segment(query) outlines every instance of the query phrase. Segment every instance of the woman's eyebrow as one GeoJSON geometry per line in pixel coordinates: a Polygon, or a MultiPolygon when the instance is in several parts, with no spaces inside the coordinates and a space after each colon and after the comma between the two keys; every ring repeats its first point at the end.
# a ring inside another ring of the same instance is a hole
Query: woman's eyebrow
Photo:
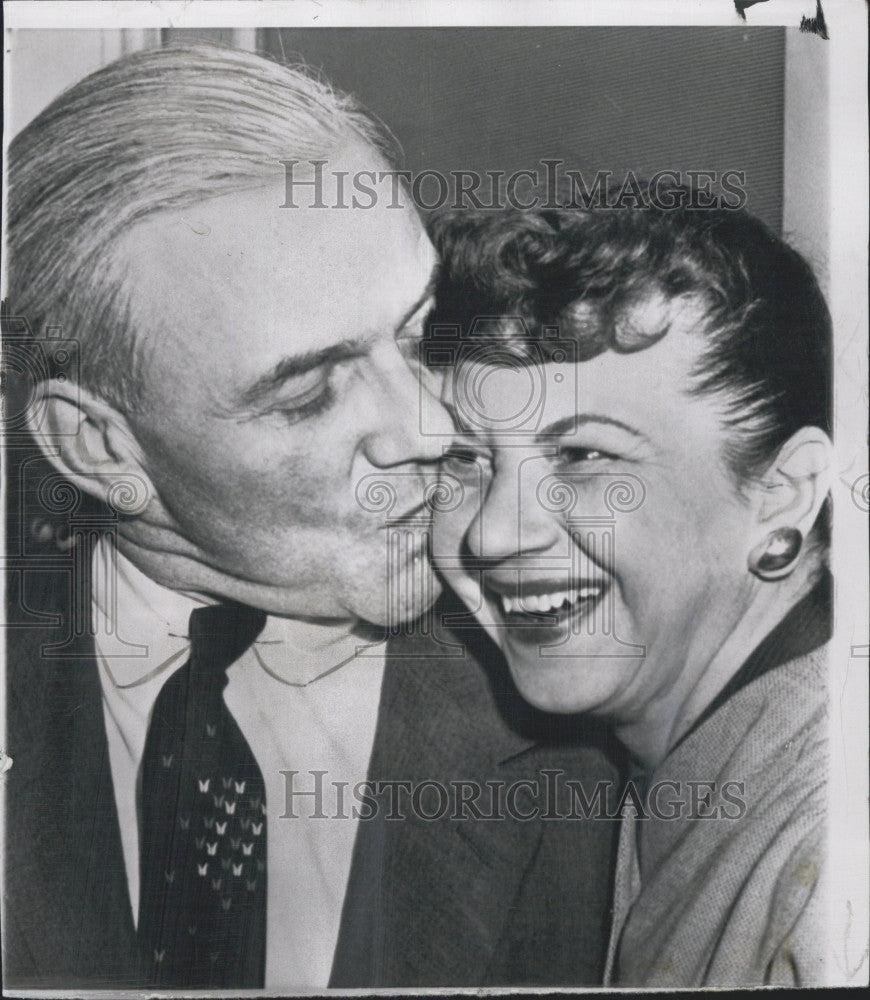
{"type": "Polygon", "coordinates": [[[617,419],[602,414],[590,413],[583,413],[579,414],[572,414],[552,422],[535,433],[536,441],[542,441],[572,433],[581,426],[592,423],[598,423],[616,427],[641,440],[649,440],[644,434],[635,428],[617,419]]]}

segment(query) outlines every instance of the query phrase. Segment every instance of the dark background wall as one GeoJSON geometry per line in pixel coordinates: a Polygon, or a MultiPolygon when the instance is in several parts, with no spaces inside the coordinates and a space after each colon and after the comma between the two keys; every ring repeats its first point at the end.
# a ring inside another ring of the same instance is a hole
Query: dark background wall
{"type": "Polygon", "coordinates": [[[319,67],[338,87],[350,91],[389,125],[404,147],[406,169],[470,170],[535,168],[541,158],[559,158],[591,178],[600,169],[649,175],[660,169],[746,170],[749,208],[778,231],[782,221],[784,30],[780,28],[522,28],[262,29],[257,44],[275,57],[319,67]]]}

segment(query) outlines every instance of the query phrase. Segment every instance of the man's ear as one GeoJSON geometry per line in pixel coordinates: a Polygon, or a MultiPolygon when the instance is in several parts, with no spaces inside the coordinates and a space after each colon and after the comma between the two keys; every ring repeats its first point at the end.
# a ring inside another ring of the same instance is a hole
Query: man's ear
{"type": "Polygon", "coordinates": [[[124,415],[114,406],[75,382],[42,382],[37,388],[38,398],[28,417],[29,429],[46,458],[77,488],[114,507],[118,497],[136,497],[135,503],[124,512],[141,513],[156,494],[145,468],[143,453],[124,415]]]}
{"type": "Polygon", "coordinates": [[[833,448],[830,438],[821,428],[806,426],[797,431],[782,447],[763,478],[758,501],[756,521],[759,540],[771,532],[784,528],[795,528],[806,538],[830,489],[833,464],[833,448]]]}

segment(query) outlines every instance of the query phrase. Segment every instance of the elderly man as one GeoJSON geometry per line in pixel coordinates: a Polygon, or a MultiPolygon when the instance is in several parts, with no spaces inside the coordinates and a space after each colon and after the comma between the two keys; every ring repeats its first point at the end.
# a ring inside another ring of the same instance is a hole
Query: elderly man
{"type": "Polygon", "coordinates": [[[453,432],[446,414],[414,375],[414,340],[433,265],[430,246],[414,210],[385,200],[366,210],[324,210],[315,188],[298,183],[287,198],[287,165],[326,165],[332,174],[389,169],[384,141],[355,103],[308,76],[244,53],[201,47],[146,52],[112,64],[66,92],[14,141],[9,152],[9,345],[37,386],[21,413],[52,471],[25,457],[16,464],[10,552],[7,743],[4,979],[15,987],[237,987],[296,988],[594,982],[601,970],[613,830],[608,822],[551,822],[524,797],[552,763],[591,784],[612,773],[582,727],[563,726],[559,751],[540,746],[540,716],[521,707],[489,648],[451,635],[440,615],[411,627],[438,597],[427,550],[426,493],[453,432]],[[478,792],[508,787],[515,793],[507,812],[477,804],[478,792]],[[48,552],[44,545],[65,499],[67,519],[48,552]],[[417,792],[453,795],[446,810],[417,792]]]}

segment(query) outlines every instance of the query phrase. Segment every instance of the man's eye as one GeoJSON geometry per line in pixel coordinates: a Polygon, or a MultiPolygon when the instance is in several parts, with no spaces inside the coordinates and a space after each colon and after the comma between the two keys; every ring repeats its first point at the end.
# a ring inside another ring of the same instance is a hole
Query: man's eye
{"type": "Polygon", "coordinates": [[[335,395],[328,378],[321,378],[317,383],[296,394],[290,399],[284,399],[273,408],[271,412],[277,412],[286,420],[292,424],[314,416],[327,410],[333,404],[335,395]]]}

